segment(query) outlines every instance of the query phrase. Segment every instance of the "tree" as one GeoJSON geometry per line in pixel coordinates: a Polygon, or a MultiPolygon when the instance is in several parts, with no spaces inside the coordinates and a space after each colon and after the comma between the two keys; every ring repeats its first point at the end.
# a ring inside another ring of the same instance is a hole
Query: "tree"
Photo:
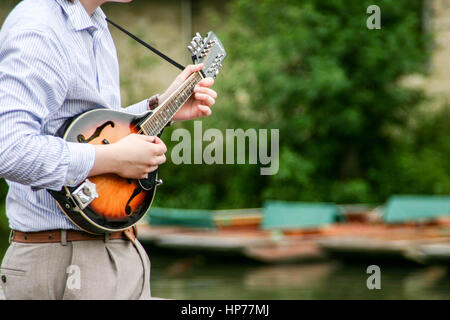
{"type": "MultiPolygon", "coordinates": [[[[242,168],[239,175],[232,174],[233,169],[223,167],[220,181],[225,185],[214,187],[227,191],[218,199],[221,204],[248,206],[260,205],[264,199],[352,202],[384,201],[387,194],[382,189],[391,182],[378,180],[377,173],[390,171],[389,157],[393,159],[398,142],[390,132],[392,128],[406,128],[410,115],[424,98],[423,91],[401,87],[398,80],[411,73],[422,72],[428,57],[428,37],[421,28],[422,1],[375,1],[381,10],[381,29],[368,30],[366,10],[374,1],[286,0],[282,1],[270,0],[259,1],[237,0],[232,3],[229,16],[230,20],[222,33],[229,55],[226,65],[227,73],[218,82],[222,96],[212,123],[220,127],[280,128],[280,172],[272,177],[250,178],[258,176],[257,168],[242,168]],[[234,202],[234,194],[246,194],[234,202]]],[[[406,185],[397,185],[391,192],[409,191],[406,185]]]]}

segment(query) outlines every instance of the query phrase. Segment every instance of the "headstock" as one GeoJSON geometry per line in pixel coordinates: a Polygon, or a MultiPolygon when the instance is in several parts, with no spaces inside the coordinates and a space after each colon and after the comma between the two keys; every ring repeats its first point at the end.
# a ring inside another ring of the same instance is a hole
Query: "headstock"
{"type": "Polygon", "coordinates": [[[204,77],[210,77],[215,78],[218,74],[222,66],[222,63],[226,56],[226,52],[223,46],[220,41],[214,33],[211,30],[204,39],[198,32],[191,42],[191,44],[188,48],[192,54],[192,59],[194,64],[204,63],[204,66],[202,70],[204,77]]]}

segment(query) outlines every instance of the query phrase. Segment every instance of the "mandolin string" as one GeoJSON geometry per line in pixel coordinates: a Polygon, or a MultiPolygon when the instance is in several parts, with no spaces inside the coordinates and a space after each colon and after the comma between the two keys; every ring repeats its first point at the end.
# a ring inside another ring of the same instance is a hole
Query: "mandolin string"
{"type": "MultiPolygon", "coordinates": [[[[164,109],[159,110],[143,123],[142,128],[138,133],[142,133],[142,131],[147,134],[145,129],[147,129],[150,135],[154,135],[159,128],[158,128],[157,124],[153,124],[151,120],[156,119],[162,120],[160,114],[163,110],[167,112],[169,111],[174,112],[177,107],[173,105],[173,97],[170,101],[165,104],[164,109]]],[[[191,88],[194,82],[198,82],[196,78],[199,75],[195,75],[181,86],[180,85],[181,91],[179,88],[179,93],[176,95],[178,96],[187,94],[187,90],[191,88]]],[[[191,93],[186,100],[190,97],[191,93]]]]}
{"type": "Polygon", "coordinates": [[[160,113],[164,111],[167,113],[172,111],[172,116],[176,113],[177,109],[189,99],[195,86],[202,78],[201,74],[197,72],[180,87],[179,92],[174,96],[160,109],[155,113],[150,116],[150,118],[143,122],[139,131],[138,130],[138,135],[143,133],[150,136],[155,135],[170,121],[171,117],[167,118],[160,113]],[[158,123],[153,123],[153,119],[164,124],[160,129],[158,123]],[[182,104],[178,102],[177,97],[181,97],[182,104]],[[148,129],[148,133],[146,132],[148,129]]]}

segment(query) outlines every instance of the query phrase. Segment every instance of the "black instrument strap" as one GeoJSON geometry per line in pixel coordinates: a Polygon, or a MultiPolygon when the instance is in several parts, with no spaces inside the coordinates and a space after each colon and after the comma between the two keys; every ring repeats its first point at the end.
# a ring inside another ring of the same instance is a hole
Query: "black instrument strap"
{"type": "Polygon", "coordinates": [[[129,36],[133,39],[141,44],[153,52],[173,65],[181,70],[185,70],[185,67],[167,56],[161,52],[145,42],[139,38],[123,28],[107,18],[105,20],[115,27],[129,36]]]}

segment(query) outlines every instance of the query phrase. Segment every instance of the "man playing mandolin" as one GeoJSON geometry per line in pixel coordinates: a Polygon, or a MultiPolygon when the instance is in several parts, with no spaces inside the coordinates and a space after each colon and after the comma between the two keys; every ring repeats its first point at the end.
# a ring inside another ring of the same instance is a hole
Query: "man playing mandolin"
{"type": "MultiPolygon", "coordinates": [[[[23,0],[10,14],[3,24],[0,34],[0,177],[5,178],[10,188],[6,201],[6,211],[12,233],[10,246],[1,264],[0,283],[7,299],[150,299],[150,260],[141,245],[135,238],[134,229],[102,235],[92,235],[81,230],[64,215],[47,189],[57,191],[66,186],[76,187],[87,178],[105,174],[115,174],[126,179],[144,179],[166,160],[166,146],[159,137],[136,134],[131,134],[113,143],[95,145],[69,142],[54,135],[68,119],[97,107],[137,114],[154,109],[174,92],[192,74],[202,69],[202,65],[190,65],[180,74],[164,93],[152,97],[127,108],[121,109],[118,64],[115,47],[100,5],[106,2],[128,2],[132,0],[23,0]]],[[[215,81],[207,76],[195,86],[194,93],[171,120],[178,121],[208,116],[218,94],[210,88],[215,81]]]]}

